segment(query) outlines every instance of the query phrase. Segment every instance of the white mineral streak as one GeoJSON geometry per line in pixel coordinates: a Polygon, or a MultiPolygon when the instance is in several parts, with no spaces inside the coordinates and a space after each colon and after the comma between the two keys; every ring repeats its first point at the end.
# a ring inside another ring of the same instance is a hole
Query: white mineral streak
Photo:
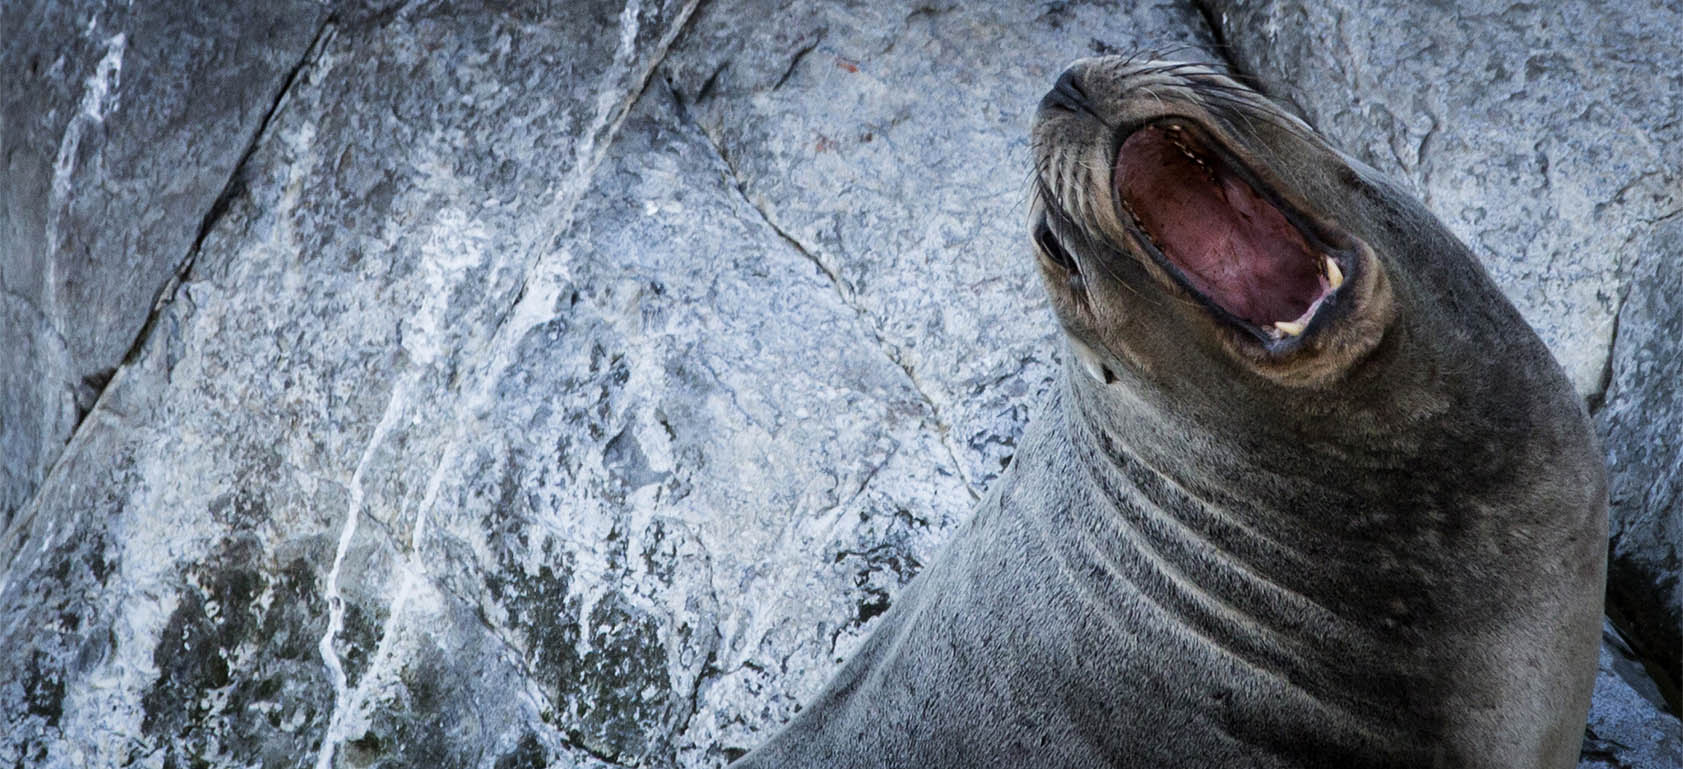
{"type": "MultiPolygon", "coordinates": [[[[55,158],[48,212],[47,227],[49,254],[56,254],[63,242],[61,219],[63,209],[70,197],[72,180],[76,167],[76,160],[84,135],[90,127],[103,123],[106,114],[115,103],[108,105],[107,100],[120,82],[121,65],[126,46],[126,33],[120,32],[104,41],[104,55],[84,82],[83,94],[76,112],[69,120],[55,158]]],[[[48,256],[43,273],[43,310],[56,328],[59,324],[58,313],[52,309],[56,301],[56,277],[55,260],[48,256]]]]}
{"type": "MultiPolygon", "coordinates": [[[[543,221],[551,225],[525,244],[526,251],[542,254],[527,271],[521,297],[493,334],[471,386],[454,401],[445,424],[444,448],[413,511],[408,547],[399,565],[387,618],[367,670],[354,690],[349,690],[332,641],[343,626],[343,600],[339,595],[339,574],[354,531],[362,493],[360,478],[353,481],[353,501],[328,582],[330,626],[320,645],[334,683],[335,705],[316,765],[321,769],[331,766],[335,749],[350,735],[365,727],[382,696],[399,684],[397,674],[409,653],[407,642],[442,605],[426,567],[424,557],[431,514],[453,474],[460,471],[460,455],[481,419],[494,411],[496,384],[501,374],[516,364],[517,341],[532,329],[552,319],[557,300],[566,284],[571,253],[543,254],[569,228],[578,203],[593,184],[596,170],[637,88],[626,89],[623,82],[633,75],[641,5],[633,0],[619,13],[620,33],[612,64],[601,76],[593,116],[575,143],[573,169],[559,184],[543,221]]],[[[458,211],[447,211],[420,258],[428,290],[425,307],[405,320],[402,343],[420,371],[446,354],[444,329],[450,286],[457,285],[467,270],[483,261],[486,233],[458,211]]],[[[671,44],[693,6],[672,24],[661,45],[671,44]]],[[[447,162],[433,167],[435,181],[448,172],[447,162]]],[[[389,428],[390,407],[374,442],[389,428]]],[[[526,697],[542,700],[541,692],[526,692],[526,697]]]]}
{"type": "MultiPolygon", "coordinates": [[[[428,572],[425,555],[429,517],[447,473],[454,465],[454,456],[445,455],[435,466],[421,500],[413,508],[408,547],[396,568],[395,587],[389,587],[391,602],[368,666],[355,687],[347,691],[344,672],[326,645],[342,626],[343,600],[337,597],[339,571],[355,524],[348,519],[329,579],[330,633],[323,638],[323,655],[335,682],[335,708],[317,766],[331,765],[331,749],[348,736],[365,732],[376,705],[398,685],[402,663],[411,657],[409,643],[417,631],[424,634],[431,620],[443,612],[441,597],[428,572]]],[[[421,294],[421,306],[403,319],[402,343],[414,367],[399,386],[405,395],[400,401],[396,392],[382,425],[392,420],[393,409],[415,399],[406,396],[417,387],[420,375],[448,355],[445,332],[448,320],[450,289],[468,279],[469,272],[487,262],[489,236],[484,226],[458,209],[444,209],[424,240],[418,258],[425,287],[421,294]]],[[[425,187],[459,194],[464,190],[443,157],[425,165],[430,175],[425,187]]],[[[353,479],[353,511],[360,508],[361,484],[353,479]]]]}
{"type": "Polygon", "coordinates": [[[350,696],[343,665],[335,648],[335,637],[343,629],[344,603],[340,593],[339,578],[344,561],[356,531],[364,499],[363,477],[376,450],[382,443],[406,405],[410,379],[404,378],[395,385],[382,415],[361,456],[350,481],[350,498],[332,566],[327,577],[324,594],[329,610],[328,626],[318,645],[334,689],[333,708],[316,762],[317,769],[330,769],[334,752],[344,736],[343,720],[350,696]]]}
{"type": "MultiPolygon", "coordinates": [[[[342,672],[337,673],[335,708],[317,765],[321,769],[331,765],[331,745],[334,749],[348,736],[365,732],[379,703],[402,686],[398,675],[404,661],[411,658],[411,642],[417,634],[425,635],[431,621],[442,614],[443,604],[440,593],[432,581],[417,548],[412,547],[399,566],[395,587],[387,587],[393,594],[388,616],[364,673],[354,689],[345,690],[342,672]]],[[[330,669],[338,663],[329,663],[330,669]]]]}
{"type": "MultiPolygon", "coordinates": [[[[90,129],[103,123],[106,116],[118,103],[115,92],[119,85],[123,58],[127,45],[127,33],[120,32],[104,40],[104,54],[86,79],[78,107],[67,123],[54,160],[46,220],[46,253],[41,261],[39,309],[57,344],[49,345],[49,355],[56,358],[47,369],[57,371],[71,371],[70,351],[65,343],[66,321],[58,307],[59,292],[58,261],[57,256],[64,243],[63,214],[71,199],[77,158],[84,138],[90,129]]],[[[42,445],[42,452],[52,452],[58,446],[42,445]]],[[[93,33],[97,23],[91,20],[88,33],[93,33]]]]}
{"type": "MultiPolygon", "coordinates": [[[[67,124],[55,158],[48,212],[48,232],[50,251],[56,252],[63,241],[60,222],[62,209],[70,197],[77,156],[82,140],[89,129],[103,122],[108,112],[116,106],[113,93],[120,84],[121,66],[127,43],[126,33],[120,32],[104,41],[104,54],[90,75],[85,79],[83,92],[78,108],[67,124]]],[[[52,261],[48,260],[49,274],[45,277],[49,279],[52,261]]],[[[54,294],[50,290],[43,293],[50,298],[54,294]]]]}
{"type": "MultiPolygon", "coordinates": [[[[358,479],[353,479],[353,502],[328,581],[330,621],[320,646],[334,683],[335,705],[317,761],[318,769],[331,768],[334,749],[367,722],[372,706],[393,683],[406,654],[401,650],[403,623],[413,615],[439,611],[438,592],[427,575],[423,555],[430,516],[451,473],[460,470],[460,456],[467,436],[480,432],[471,428],[494,410],[498,377],[515,363],[517,341],[532,329],[552,319],[572,254],[564,252],[543,256],[529,269],[518,301],[490,339],[485,364],[477,368],[475,384],[453,401],[442,453],[427,481],[425,494],[415,507],[409,545],[399,568],[395,593],[368,669],[354,691],[347,690],[343,669],[333,648],[333,637],[342,629],[343,603],[338,594],[338,575],[354,529],[362,492],[358,479]],[[421,605],[411,612],[411,601],[421,605]]],[[[620,32],[612,64],[600,75],[594,114],[575,144],[573,169],[560,183],[543,221],[554,223],[525,247],[541,253],[570,227],[575,208],[594,181],[595,173],[636,89],[627,90],[621,83],[633,73],[641,7],[639,0],[630,0],[619,14],[620,32]]],[[[459,211],[446,211],[440,227],[421,256],[429,289],[427,306],[405,323],[403,345],[420,370],[448,351],[438,348],[449,291],[466,269],[482,261],[485,232],[467,222],[459,211]]],[[[694,4],[672,24],[662,43],[669,46],[694,4]]],[[[434,166],[434,180],[448,174],[448,164],[434,166]]]]}
{"type": "MultiPolygon", "coordinates": [[[[480,434],[479,421],[495,410],[496,383],[500,375],[514,365],[517,342],[532,329],[552,319],[572,254],[565,249],[553,254],[544,253],[570,226],[577,206],[594,181],[595,174],[635,91],[628,92],[621,82],[630,75],[637,52],[635,45],[639,26],[640,0],[630,0],[619,14],[620,32],[612,63],[599,78],[594,114],[576,141],[572,171],[561,181],[546,214],[540,220],[554,223],[550,229],[538,229],[540,235],[525,247],[542,255],[525,272],[526,278],[518,301],[490,339],[485,363],[477,369],[475,384],[454,400],[440,461],[429,480],[427,494],[416,510],[418,535],[449,473],[460,468],[459,460],[467,435],[480,434]]],[[[675,36],[688,13],[675,20],[667,37],[675,36]]],[[[418,536],[411,541],[411,553],[422,545],[418,536]]]]}

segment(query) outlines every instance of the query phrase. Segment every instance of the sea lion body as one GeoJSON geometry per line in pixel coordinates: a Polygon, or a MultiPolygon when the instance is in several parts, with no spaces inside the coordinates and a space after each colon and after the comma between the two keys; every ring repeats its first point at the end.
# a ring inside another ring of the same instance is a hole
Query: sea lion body
{"type": "Polygon", "coordinates": [[[1557,364],[1461,243],[1414,201],[1256,94],[1203,67],[1103,58],[1079,62],[1059,82],[1036,120],[1036,256],[1069,346],[1065,373],[1004,474],[939,560],[907,586],[871,637],[830,684],[777,735],[733,766],[828,769],[907,767],[1571,767],[1575,762],[1596,665],[1605,548],[1606,477],[1583,409],[1557,364]]]}

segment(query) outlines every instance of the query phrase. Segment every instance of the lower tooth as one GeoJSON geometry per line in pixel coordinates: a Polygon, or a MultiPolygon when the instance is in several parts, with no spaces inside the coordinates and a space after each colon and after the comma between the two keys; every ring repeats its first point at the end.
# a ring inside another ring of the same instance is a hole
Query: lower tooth
{"type": "Polygon", "coordinates": [[[1301,334],[1305,328],[1305,324],[1287,321],[1277,321],[1274,325],[1275,329],[1289,336],[1296,336],[1301,334]]]}

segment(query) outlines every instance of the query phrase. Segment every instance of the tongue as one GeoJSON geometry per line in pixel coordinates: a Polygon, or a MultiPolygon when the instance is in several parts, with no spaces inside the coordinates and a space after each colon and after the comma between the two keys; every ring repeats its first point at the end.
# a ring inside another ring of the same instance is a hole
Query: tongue
{"type": "Polygon", "coordinates": [[[1164,254],[1201,293],[1233,315],[1260,326],[1301,317],[1322,293],[1318,261],[1302,238],[1279,211],[1238,178],[1205,160],[1202,165],[1177,147],[1172,133],[1154,126],[1137,130],[1124,142],[1117,160],[1116,178],[1119,192],[1140,224],[1164,254]]]}

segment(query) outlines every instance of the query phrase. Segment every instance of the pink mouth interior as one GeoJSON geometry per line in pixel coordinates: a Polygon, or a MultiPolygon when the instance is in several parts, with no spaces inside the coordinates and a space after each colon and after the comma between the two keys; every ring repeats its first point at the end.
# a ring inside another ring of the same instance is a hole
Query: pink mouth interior
{"type": "Polygon", "coordinates": [[[1322,259],[1280,211],[1196,143],[1187,130],[1175,131],[1155,125],[1137,130],[1124,141],[1116,162],[1115,183],[1127,210],[1164,255],[1199,292],[1235,316],[1265,327],[1277,321],[1305,320],[1330,287],[1323,276],[1322,259]]]}

